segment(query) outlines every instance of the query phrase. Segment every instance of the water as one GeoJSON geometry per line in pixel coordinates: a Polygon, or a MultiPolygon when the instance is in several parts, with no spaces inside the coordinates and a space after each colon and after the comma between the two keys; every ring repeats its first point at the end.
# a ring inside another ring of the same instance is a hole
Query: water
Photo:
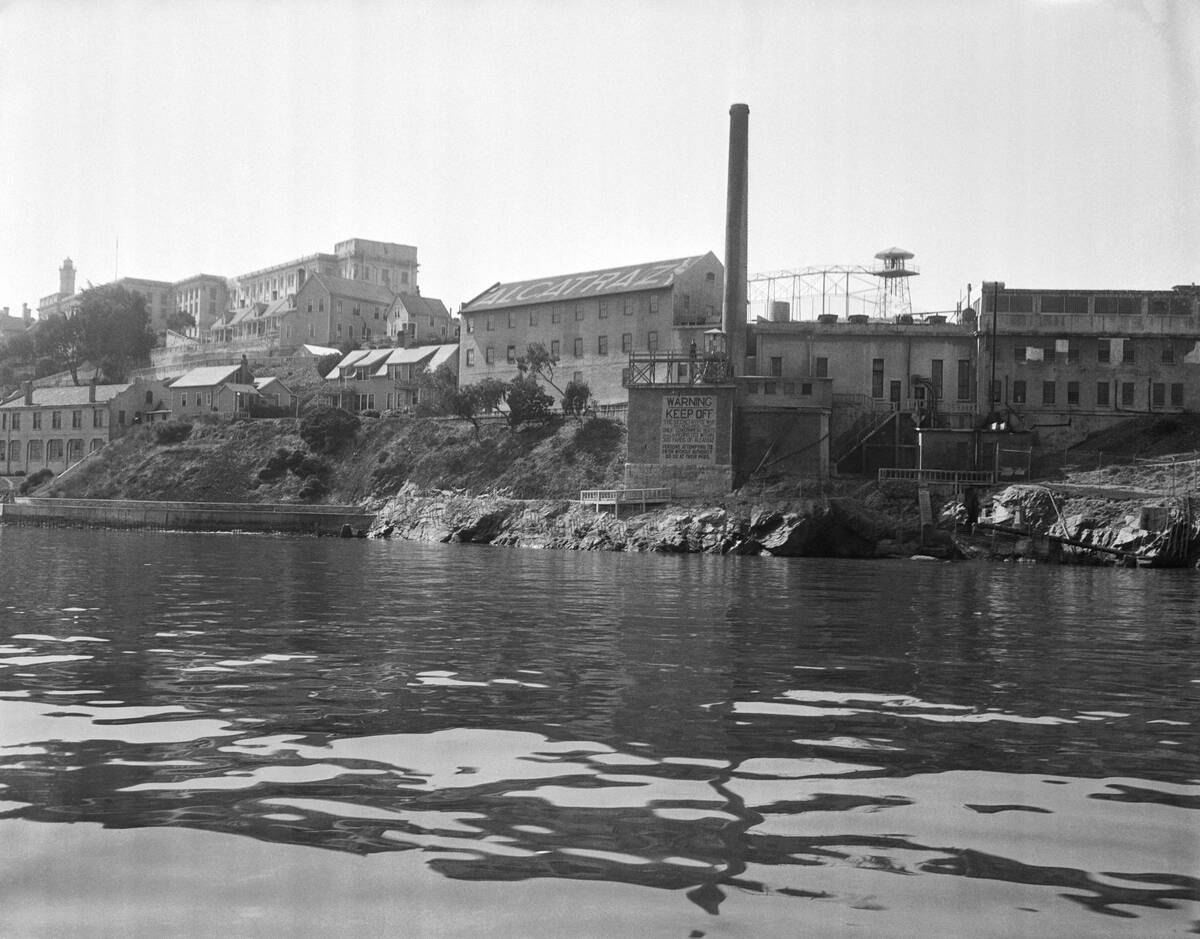
{"type": "Polygon", "coordinates": [[[18,936],[300,935],[693,936],[1161,936],[1195,931],[1200,911],[1199,582],[1193,572],[580,554],[342,540],[0,529],[0,934],[18,936]]]}

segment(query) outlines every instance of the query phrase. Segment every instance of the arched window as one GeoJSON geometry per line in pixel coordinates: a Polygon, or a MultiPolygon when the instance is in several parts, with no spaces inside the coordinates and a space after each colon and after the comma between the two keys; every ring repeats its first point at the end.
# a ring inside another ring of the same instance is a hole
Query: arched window
{"type": "Polygon", "coordinates": [[[43,461],[43,441],[39,440],[29,440],[27,450],[27,464],[31,465],[35,463],[39,463],[43,461]]]}

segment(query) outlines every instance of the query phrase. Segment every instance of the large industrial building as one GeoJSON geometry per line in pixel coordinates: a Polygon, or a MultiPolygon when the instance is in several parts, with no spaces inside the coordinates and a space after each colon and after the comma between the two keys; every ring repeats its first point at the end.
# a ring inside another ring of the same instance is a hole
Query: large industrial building
{"type": "Polygon", "coordinates": [[[705,330],[719,326],[724,283],[722,263],[710,252],[704,255],[512,282],[498,283],[461,308],[460,382],[470,385],[484,378],[511,379],[518,373],[517,361],[533,343],[541,343],[558,361],[554,380],[563,387],[571,379],[586,382],[595,401],[601,404],[625,403],[630,353],[687,350],[693,342],[703,346],[705,330]]]}
{"type": "Polygon", "coordinates": [[[986,282],[974,308],[980,311],[978,332],[979,396],[983,410],[1010,417],[1015,424],[1035,432],[1039,446],[1061,446],[1137,414],[1177,412],[1200,407],[1200,288],[1182,285],[1169,290],[1013,289],[1000,282],[986,282]]]}

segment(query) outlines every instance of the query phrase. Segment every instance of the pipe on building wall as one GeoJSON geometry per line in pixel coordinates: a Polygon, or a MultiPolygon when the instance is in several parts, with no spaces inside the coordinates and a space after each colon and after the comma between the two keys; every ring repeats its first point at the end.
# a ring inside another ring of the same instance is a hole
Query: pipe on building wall
{"type": "Polygon", "coordinates": [[[748,234],[748,105],[739,103],[731,106],[730,117],[725,252],[725,289],[723,323],[732,371],[735,376],[744,370],[748,279],[747,268],[748,234]]]}

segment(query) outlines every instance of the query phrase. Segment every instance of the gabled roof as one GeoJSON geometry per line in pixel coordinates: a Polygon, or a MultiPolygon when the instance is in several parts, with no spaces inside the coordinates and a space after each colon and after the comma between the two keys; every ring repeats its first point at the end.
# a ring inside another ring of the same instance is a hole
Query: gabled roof
{"type": "Polygon", "coordinates": [[[457,362],[459,351],[459,345],[456,343],[438,345],[434,354],[427,364],[428,369],[431,371],[435,370],[447,361],[453,362],[457,362]]]}
{"type": "Polygon", "coordinates": [[[422,347],[395,348],[388,357],[385,364],[389,366],[406,364],[410,365],[418,363],[432,357],[438,346],[426,346],[422,347]]]}
{"type": "Polygon", "coordinates": [[[382,369],[388,357],[394,350],[388,348],[374,349],[355,350],[347,354],[326,376],[327,381],[340,378],[352,371],[362,368],[368,368],[375,370],[382,369]]]}
{"type": "Polygon", "coordinates": [[[266,376],[264,377],[256,377],[253,383],[255,387],[261,391],[273,384],[277,384],[286,391],[290,391],[284,383],[276,376],[266,376]]]}
{"type": "Polygon", "coordinates": [[[342,278],[320,273],[315,273],[310,275],[306,284],[314,281],[321,285],[332,296],[380,304],[386,307],[392,303],[396,295],[392,290],[384,286],[362,281],[342,278]]]}
{"type": "Polygon", "coordinates": [[[340,354],[340,350],[333,348],[310,344],[303,344],[294,355],[306,354],[315,357],[321,357],[333,354],[340,354]]]}
{"type": "Polygon", "coordinates": [[[214,387],[219,384],[228,383],[241,367],[240,365],[224,365],[194,368],[183,375],[170,384],[172,389],[196,387],[214,387]]]}
{"type": "Polygon", "coordinates": [[[224,383],[223,387],[239,393],[258,395],[259,391],[257,386],[237,383],[224,383]]]}
{"type": "Polygon", "coordinates": [[[551,302],[669,287],[680,276],[697,263],[708,258],[717,259],[711,252],[705,255],[695,256],[566,275],[559,275],[524,281],[497,284],[463,306],[461,312],[470,313],[540,302],[551,302]]]}
{"type": "Polygon", "coordinates": [[[410,316],[424,316],[447,317],[451,314],[440,299],[424,297],[418,294],[400,293],[397,298],[398,303],[407,311],[410,316]]]}
{"type": "MultiPolygon", "coordinates": [[[[33,387],[33,406],[53,406],[66,407],[96,403],[105,403],[131,387],[133,383],[95,385],[95,402],[90,401],[90,385],[72,386],[33,387]]],[[[4,408],[26,407],[24,393],[18,392],[0,406],[4,408]]]]}

